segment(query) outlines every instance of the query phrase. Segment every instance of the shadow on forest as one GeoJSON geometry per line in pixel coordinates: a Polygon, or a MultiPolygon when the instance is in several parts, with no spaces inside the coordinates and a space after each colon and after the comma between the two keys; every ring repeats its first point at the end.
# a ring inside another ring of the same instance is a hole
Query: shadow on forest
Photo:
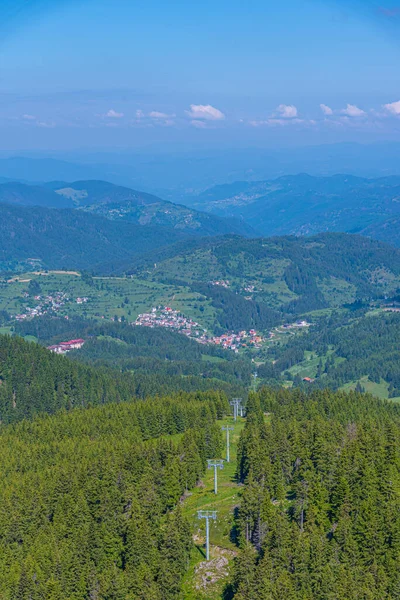
{"type": "Polygon", "coordinates": [[[230,541],[236,545],[238,545],[239,535],[239,531],[237,523],[238,523],[239,507],[235,507],[233,512],[234,516],[234,524],[231,529],[230,534],[230,541]]]}

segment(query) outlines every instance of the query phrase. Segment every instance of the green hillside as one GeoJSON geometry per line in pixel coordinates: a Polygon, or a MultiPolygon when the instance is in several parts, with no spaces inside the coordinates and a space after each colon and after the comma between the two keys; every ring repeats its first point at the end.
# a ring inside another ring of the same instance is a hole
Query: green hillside
{"type": "Polygon", "coordinates": [[[190,206],[222,216],[241,217],[261,234],[271,236],[292,234],[297,235],[311,235],[326,231],[357,232],[398,245],[398,236],[389,237],[389,231],[395,232],[392,222],[398,220],[400,213],[398,199],[400,192],[400,178],[397,176],[368,179],[345,174],[328,177],[314,177],[303,173],[268,181],[248,182],[237,182],[208,189],[197,196],[188,199],[190,206]]]}
{"type": "Polygon", "coordinates": [[[59,197],[89,212],[103,216],[115,221],[126,221],[146,226],[163,226],[193,235],[216,235],[232,233],[244,235],[254,235],[254,230],[239,219],[224,218],[191,209],[182,205],[163,200],[156,196],[125,187],[117,186],[105,181],[79,181],[61,186],[53,186],[54,190],[59,197]]]}
{"type": "Polygon", "coordinates": [[[94,180],[70,182],[51,182],[40,186],[16,182],[10,182],[0,183],[0,204],[4,203],[12,205],[45,207],[50,208],[78,208],[90,213],[105,217],[113,221],[125,221],[139,225],[175,229],[179,232],[198,236],[228,234],[252,235],[256,232],[239,218],[225,218],[192,209],[185,206],[164,200],[156,196],[124,187],[115,185],[106,181],[94,180]]]}
{"type": "Polygon", "coordinates": [[[375,388],[377,394],[386,397],[400,397],[400,352],[398,344],[400,333],[400,314],[383,313],[374,315],[360,316],[354,319],[329,319],[320,323],[315,332],[311,332],[309,338],[304,338],[301,343],[296,343],[296,349],[288,347],[286,351],[281,356],[278,364],[283,367],[293,351],[297,354],[297,364],[304,365],[303,352],[312,349],[316,363],[311,377],[317,376],[316,385],[323,387],[337,388],[355,382],[353,388],[358,381],[365,380],[360,385],[365,387],[367,391],[371,391],[375,388]],[[379,387],[382,383],[382,390],[379,394],[379,387]]]}
{"type": "Polygon", "coordinates": [[[67,320],[62,317],[45,316],[18,323],[14,327],[15,333],[28,339],[33,339],[44,345],[56,344],[69,339],[83,338],[86,342],[82,349],[70,352],[69,357],[93,366],[112,368],[125,372],[133,372],[136,383],[135,393],[139,394],[140,387],[145,385],[140,394],[148,393],[152,381],[154,387],[151,391],[155,393],[164,377],[164,384],[172,389],[195,389],[195,385],[200,389],[218,388],[243,396],[251,381],[252,365],[249,358],[212,345],[202,345],[194,340],[176,332],[161,328],[133,327],[126,323],[98,321],[74,317],[67,320]]]}
{"type": "Polygon", "coordinates": [[[210,297],[223,285],[232,302],[237,294],[248,299],[249,302],[262,303],[273,309],[280,309],[287,313],[299,314],[327,307],[340,306],[360,298],[373,298],[393,293],[400,284],[400,252],[382,243],[358,236],[346,234],[322,234],[309,238],[298,238],[294,237],[247,239],[231,237],[201,242],[196,246],[186,248],[180,244],[165,251],[152,253],[146,262],[131,266],[131,271],[145,275],[153,281],[172,281],[190,284],[195,291],[199,282],[213,284],[214,292],[210,291],[210,297]]]}
{"type": "Polygon", "coordinates": [[[122,261],[175,242],[185,236],[181,233],[166,228],[152,227],[143,227],[130,223],[117,223],[96,215],[74,210],[62,210],[37,207],[28,207],[0,204],[0,271],[14,271],[21,262],[26,264],[33,259],[46,268],[60,269],[64,268],[73,269],[93,268],[98,263],[113,261],[122,261]]]}

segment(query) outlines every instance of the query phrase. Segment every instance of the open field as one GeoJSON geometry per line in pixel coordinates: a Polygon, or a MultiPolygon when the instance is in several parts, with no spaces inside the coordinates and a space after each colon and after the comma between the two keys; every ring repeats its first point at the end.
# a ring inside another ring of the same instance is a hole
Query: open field
{"type": "MultiPolygon", "coordinates": [[[[379,398],[384,399],[388,399],[389,395],[388,391],[389,385],[386,381],[382,380],[378,383],[373,382],[368,379],[368,377],[364,377],[360,379],[360,383],[367,393],[369,393],[379,398]]],[[[357,382],[352,382],[345,385],[340,388],[346,391],[353,390],[356,388],[357,382]]],[[[390,399],[393,401],[398,402],[400,401],[400,397],[395,397],[390,399]]]]}

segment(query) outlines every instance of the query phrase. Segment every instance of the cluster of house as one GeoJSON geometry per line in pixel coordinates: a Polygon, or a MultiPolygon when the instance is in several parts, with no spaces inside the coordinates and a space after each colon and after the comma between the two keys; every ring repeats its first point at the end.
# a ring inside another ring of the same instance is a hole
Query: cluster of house
{"type": "MultiPolygon", "coordinates": [[[[34,296],[34,300],[39,303],[35,307],[26,306],[25,311],[14,316],[17,321],[22,321],[31,318],[44,315],[50,311],[53,312],[58,312],[66,303],[70,302],[70,298],[63,292],[57,292],[53,295],[42,296],[40,295],[34,296]]],[[[82,304],[88,302],[89,298],[85,297],[79,297],[75,300],[77,304],[82,304]]],[[[28,298],[29,294],[25,291],[22,297],[28,298]]]]}
{"type": "Polygon", "coordinates": [[[174,329],[189,337],[198,337],[205,333],[205,330],[196,322],[191,319],[184,316],[178,311],[174,310],[170,307],[159,307],[157,308],[152,308],[150,313],[139,314],[135,322],[135,325],[149,327],[161,327],[174,329]]]}
{"type": "Polygon", "coordinates": [[[260,348],[264,340],[262,336],[253,329],[248,332],[244,331],[237,333],[227,333],[220,336],[210,336],[207,332],[207,330],[202,328],[200,324],[186,317],[179,312],[169,307],[160,307],[152,309],[150,313],[139,314],[134,324],[138,326],[171,328],[185,335],[194,339],[200,343],[217,345],[238,352],[240,348],[249,347],[260,348]]]}
{"type": "Polygon", "coordinates": [[[48,349],[57,354],[64,354],[74,349],[80,349],[84,345],[85,341],[82,339],[77,339],[68,341],[64,342],[61,342],[55,345],[49,346],[48,349]]]}
{"type": "Polygon", "coordinates": [[[264,338],[255,330],[253,329],[249,331],[242,331],[238,333],[228,333],[217,337],[213,337],[208,340],[209,342],[223,347],[238,352],[240,348],[261,348],[264,341],[264,338]]]}
{"type": "MultiPolygon", "coordinates": [[[[58,292],[53,295],[43,296],[40,295],[34,296],[34,300],[39,303],[33,307],[26,306],[25,312],[15,315],[16,320],[20,321],[45,314],[50,310],[54,312],[58,312],[64,304],[70,300],[64,292],[58,292]]],[[[22,296],[28,298],[29,294],[26,291],[22,296]]]]}

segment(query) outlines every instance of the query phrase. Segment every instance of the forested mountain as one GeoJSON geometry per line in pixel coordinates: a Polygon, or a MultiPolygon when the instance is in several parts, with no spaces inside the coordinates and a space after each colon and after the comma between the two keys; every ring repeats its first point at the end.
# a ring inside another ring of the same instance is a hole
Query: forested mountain
{"type": "MultiPolygon", "coordinates": [[[[288,341],[285,346],[272,346],[266,353],[269,377],[291,376],[299,386],[301,378],[293,373],[306,373],[314,379],[313,387],[337,389],[350,383],[354,385],[358,382],[358,388],[362,387],[361,381],[364,380],[377,385],[386,385],[389,397],[400,397],[400,352],[398,342],[400,334],[400,315],[387,312],[369,315],[366,310],[360,309],[354,313],[340,312],[318,319],[307,335],[288,341]],[[309,358],[311,353],[314,358],[311,365],[309,358]]],[[[260,374],[264,372],[264,367],[260,367],[260,374]]]]}
{"type": "Polygon", "coordinates": [[[95,599],[174,600],[180,597],[181,581],[188,564],[192,544],[190,528],[179,507],[179,500],[186,490],[195,486],[206,469],[206,460],[220,454],[222,435],[214,419],[221,418],[228,408],[226,397],[214,392],[206,394],[182,394],[135,404],[114,404],[42,418],[0,429],[0,470],[3,474],[0,492],[0,597],[5,600],[31,599],[74,600],[95,599]]]}
{"type": "Polygon", "coordinates": [[[167,389],[205,389],[216,388],[243,395],[250,384],[253,369],[250,358],[235,355],[233,352],[211,345],[204,346],[192,339],[178,333],[161,328],[153,329],[132,326],[126,323],[115,323],[77,318],[66,319],[59,317],[45,316],[15,324],[15,332],[21,336],[35,336],[41,344],[49,345],[56,344],[67,339],[85,338],[86,342],[82,349],[71,352],[68,356],[91,366],[113,368],[123,372],[133,372],[135,379],[135,394],[148,394],[153,380],[153,387],[150,393],[156,393],[157,382],[163,382],[167,389]]]}
{"type": "MultiPolygon", "coordinates": [[[[232,237],[201,241],[196,244],[183,244],[153,253],[148,257],[131,265],[131,269],[123,267],[126,272],[137,272],[158,281],[175,281],[177,285],[183,282],[209,296],[222,312],[221,319],[228,315],[231,305],[238,305],[234,312],[242,315],[245,321],[247,312],[262,315],[264,305],[270,309],[279,310],[286,314],[299,314],[331,306],[339,306],[363,298],[373,298],[394,292],[400,284],[400,251],[379,242],[360,236],[345,234],[321,234],[310,238],[285,237],[247,240],[242,238],[232,237]]],[[[273,322],[276,315],[269,313],[268,319],[273,322]]]]}
{"type": "Polygon", "coordinates": [[[88,180],[71,183],[59,182],[52,182],[38,186],[14,182],[0,183],[0,203],[16,204],[26,206],[40,206],[50,208],[78,208],[107,218],[116,221],[126,221],[144,226],[158,226],[176,230],[187,234],[200,235],[215,235],[231,233],[247,235],[254,235],[254,230],[239,219],[229,218],[224,218],[190,209],[185,206],[166,201],[153,195],[148,194],[125,187],[117,186],[105,181],[88,180]]]}
{"type": "Polygon", "coordinates": [[[75,210],[62,210],[39,207],[26,207],[0,204],[0,260],[1,270],[12,269],[17,262],[29,259],[40,259],[44,268],[61,268],[78,269],[93,268],[97,263],[124,260],[172,243],[184,237],[183,233],[163,227],[143,227],[131,223],[110,221],[102,217],[75,210]]]}
{"type": "Polygon", "coordinates": [[[221,216],[230,216],[241,217],[263,235],[308,235],[326,231],[357,232],[398,245],[399,241],[396,235],[392,240],[389,233],[391,220],[400,217],[400,177],[396,176],[373,179],[360,178],[349,175],[337,175],[330,177],[313,177],[304,173],[268,181],[252,182],[240,182],[217,186],[205,191],[197,197],[188,199],[189,205],[200,210],[205,210],[221,216]]]}
{"type": "Polygon", "coordinates": [[[384,241],[397,247],[400,247],[400,216],[394,216],[382,221],[373,222],[364,229],[362,233],[367,236],[384,241]]]}
{"type": "MultiPolygon", "coordinates": [[[[108,361],[103,359],[101,368],[95,368],[53,353],[37,344],[27,342],[20,338],[0,335],[0,423],[16,422],[43,413],[52,414],[62,409],[67,410],[112,402],[121,402],[179,391],[222,389],[231,394],[237,392],[240,386],[228,383],[211,375],[207,379],[201,371],[197,374],[189,372],[187,377],[182,377],[180,372],[169,372],[161,368],[153,370],[154,364],[144,365],[135,372],[128,371],[122,374],[119,369],[108,369],[103,365],[108,361]]],[[[236,380],[232,370],[231,381],[236,380]]],[[[222,370],[218,375],[223,376],[222,370]]]]}
{"type": "Polygon", "coordinates": [[[238,458],[238,477],[245,485],[237,520],[242,549],[237,560],[232,596],[237,600],[256,599],[275,600],[305,598],[357,600],[361,598],[398,598],[400,580],[397,566],[400,559],[400,498],[400,410],[397,405],[354,393],[348,395],[324,391],[308,395],[297,392],[264,390],[249,399],[247,422],[242,436],[238,458]],[[266,423],[263,412],[271,415],[266,423]]]}
{"type": "Polygon", "coordinates": [[[24,206],[40,206],[50,208],[73,208],[73,203],[67,198],[58,195],[50,189],[40,186],[36,186],[15,182],[0,183],[0,203],[13,204],[24,206]]]}

